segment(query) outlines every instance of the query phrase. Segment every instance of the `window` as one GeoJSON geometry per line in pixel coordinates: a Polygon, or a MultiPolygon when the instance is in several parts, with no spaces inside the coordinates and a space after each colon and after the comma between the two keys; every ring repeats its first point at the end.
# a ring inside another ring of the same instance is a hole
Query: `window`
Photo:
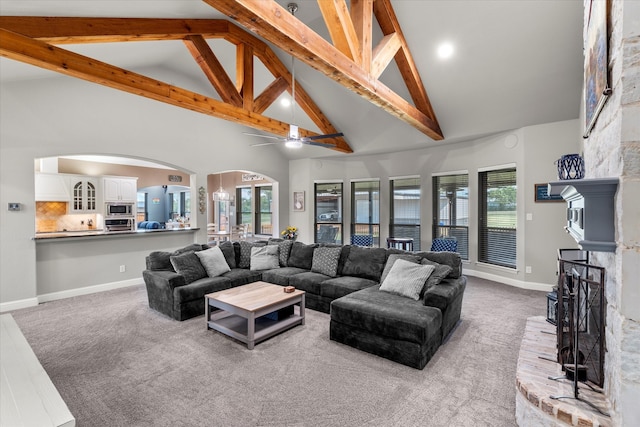
{"type": "Polygon", "coordinates": [[[331,243],[342,244],[342,207],[343,183],[317,183],[315,186],[315,211],[316,225],[315,242],[320,243],[331,243]]]}
{"type": "Polygon", "coordinates": [[[169,193],[169,197],[171,205],[170,214],[170,218],[182,217],[183,218],[190,218],[190,210],[191,212],[190,203],[190,191],[180,191],[173,193],[169,193]]]}
{"type": "Polygon", "coordinates": [[[137,192],[137,207],[136,214],[137,216],[136,221],[139,222],[148,220],[148,212],[147,208],[148,204],[148,192],[137,192]]]}
{"type": "Polygon", "coordinates": [[[256,218],[255,227],[258,234],[269,235],[273,235],[272,216],[272,186],[260,186],[256,188],[256,218]]]}
{"type": "Polygon", "coordinates": [[[379,246],[380,241],[379,230],[379,205],[380,181],[359,181],[351,183],[352,211],[351,235],[369,235],[373,236],[374,246],[379,246]]]}
{"type": "Polygon", "coordinates": [[[433,176],[433,238],[455,238],[457,241],[457,250],[463,259],[468,259],[469,192],[468,179],[468,174],[458,174],[454,175],[433,176]]]}
{"type": "Polygon", "coordinates": [[[511,168],[479,172],[479,212],[478,261],[512,268],[516,268],[516,222],[517,218],[516,209],[516,168],[511,168]]]}
{"type": "Polygon", "coordinates": [[[252,224],[252,187],[241,187],[236,189],[236,220],[238,224],[252,224]]]}
{"type": "Polygon", "coordinates": [[[394,179],[390,181],[391,200],[390,213],[390,221],[389,236],[394,237],[413,238],[413,247],[415,251],[420,251],[420,200],[421,196],[420,185],[420,177],[413,178],[394,179]]]}

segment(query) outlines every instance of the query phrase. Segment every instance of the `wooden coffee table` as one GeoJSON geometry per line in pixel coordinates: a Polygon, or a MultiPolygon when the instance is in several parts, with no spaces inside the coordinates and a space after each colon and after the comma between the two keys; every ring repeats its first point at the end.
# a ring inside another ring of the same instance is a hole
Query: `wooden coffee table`
{"type": "Polygon", "coordinates": [[[247,344],[248,349],[253,349],[255,344],[283,331],[299,324],[304,326],[305,318],[305,292],[299,290],[289,293],[284,293],[284,287],[263,282],[256,282],[249,284],[205,295],[205,316],[207,324],[207,329],[213,329],[247,344]],[[260,317],[291,305],[299,305],[299,311],[286,318],[279,320],[274,320],[260,317]]]}

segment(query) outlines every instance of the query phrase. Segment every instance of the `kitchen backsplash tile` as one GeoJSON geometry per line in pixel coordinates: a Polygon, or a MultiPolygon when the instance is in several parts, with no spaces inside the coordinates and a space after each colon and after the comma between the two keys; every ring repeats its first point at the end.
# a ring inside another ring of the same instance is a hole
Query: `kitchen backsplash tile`
{"type": "Polygon", "coordinates": [[[36,202],[36,232],[41,233],[67,230],[68,231],[78,231],[95,229],[97,222],[97,214],[67,214],[68,208],[68,203],[64,202],[36,202]],[[91,226],[88,225],[91,221],[91,226]]]}

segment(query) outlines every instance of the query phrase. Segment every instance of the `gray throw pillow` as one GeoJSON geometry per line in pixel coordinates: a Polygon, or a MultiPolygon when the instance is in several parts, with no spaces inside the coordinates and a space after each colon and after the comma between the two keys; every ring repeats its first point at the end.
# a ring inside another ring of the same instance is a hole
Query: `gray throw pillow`
{"type": "Polygon", "coordinates": [[[278,250],[278,246],[272,245],[264,246],[251,248],[250,270],[266,270],[279,268],[278,250]]]}
{"type": "Polygon", "coordinates": [[[209,277],[217,277],[231,270],[223,253],[219,247],[216,246],[209,249],[201,251],[195,253],[206,272],[209,277]]]}
{"type": "Polygon", "coordinates": [[[390,254],[385,265],[384,269],[380,278],[380,283],[382,283],[388,274],[395,262],[399,259],[401,259],[412,262],[416,264],[420,263],[420,259],[418,256],[409,254],[390,254]]]}
{"type": "Polygon", "coordinates": [[[435,269],[427,281],[425,285],[423,293],[432,287],[438,284],[450,274],[453,269],[450,265],[440,264],[424,258],[420,261],[422,265],[429,265],[434,266],[435,269]]]}
{"type": "Polygon", "coordinates": [[[295,241],[292,246],[290,254],[287,265],[290,267],[296,267],[301,268],[306,270],[310,270],[312,266],[313,252],[319,246],[316,244],[304,244],[304,243],[295,241]]]}
{"type": "Polygon", "coordinates": [[[236,268],[236,253],[234,245],[231,241],[221,241],[218,245],[222,252],[225,258],[227,263],[230,268],[236,268]]]}
{"type": "Polygon", "coordinates": [[[279,249],[279,265],[282,267],[288,267],[288,260],[292,246],[294,241],[292,240],[269,240],[268,245],[277,245],[279,249]]]}
{"type": "Polygon", "coordinates": [[[387,259],[387,250],[383,248],[372,248],[355,246],[351,245],[349,253],[341,273],[345,275],[364,278],[380,282],[380,277],[387,259]]]}
{"type": "Polygon", "coordinates": [[[253,242],[255,243],[244,241],[240,241],[240,258],[238,268],[250,268],[251,264],[251,252],[253,247],[258,247],[267,245],[263,242],[257,243],[259,242],[253,242]]]}
{"type": "Polygon", "coordinates": [[[428,265],[416,264],[406,260],[398,259],[394,264],[389,273],[380,286],[380,291],[387,292],[410,298],[417,301],[418,300],[427,280],[436,267],[428,265]]]}
{"type": "Polygon", "coordinates": [[[342,249],[341,247],[319,247],[314,250],[311,271],[326,275],[332,277],[336,277],[338,268],[338,263],[342,249]]]}
{"type": "Polygon", "coordinates": [[[183,276],[185,280],[186,285],[202,278],[207,277],[207,273],[199,259],[194,252],[187,252],[179,255],[173,255],[170,257],[170,261],[175,271],[179,274],[183,276]]]}

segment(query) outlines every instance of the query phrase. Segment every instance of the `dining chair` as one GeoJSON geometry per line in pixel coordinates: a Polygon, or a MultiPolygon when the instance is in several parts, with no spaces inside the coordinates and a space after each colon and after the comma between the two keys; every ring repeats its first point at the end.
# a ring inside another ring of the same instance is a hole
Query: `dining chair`
{"type": "Polygon", "coordinates": [[[431,251],[439,252],[444,251],[453,252],[457,252],[457,240],[454,238],[435,238],[432,242],[431,251]]]}
{"type": "Polygon", "coordinates": [[[357,235],[351,235],[351,245],[366,247],[372,247],[373,245],[373,236],[371,235],[359,235],[355,234],[357,235]]]}

